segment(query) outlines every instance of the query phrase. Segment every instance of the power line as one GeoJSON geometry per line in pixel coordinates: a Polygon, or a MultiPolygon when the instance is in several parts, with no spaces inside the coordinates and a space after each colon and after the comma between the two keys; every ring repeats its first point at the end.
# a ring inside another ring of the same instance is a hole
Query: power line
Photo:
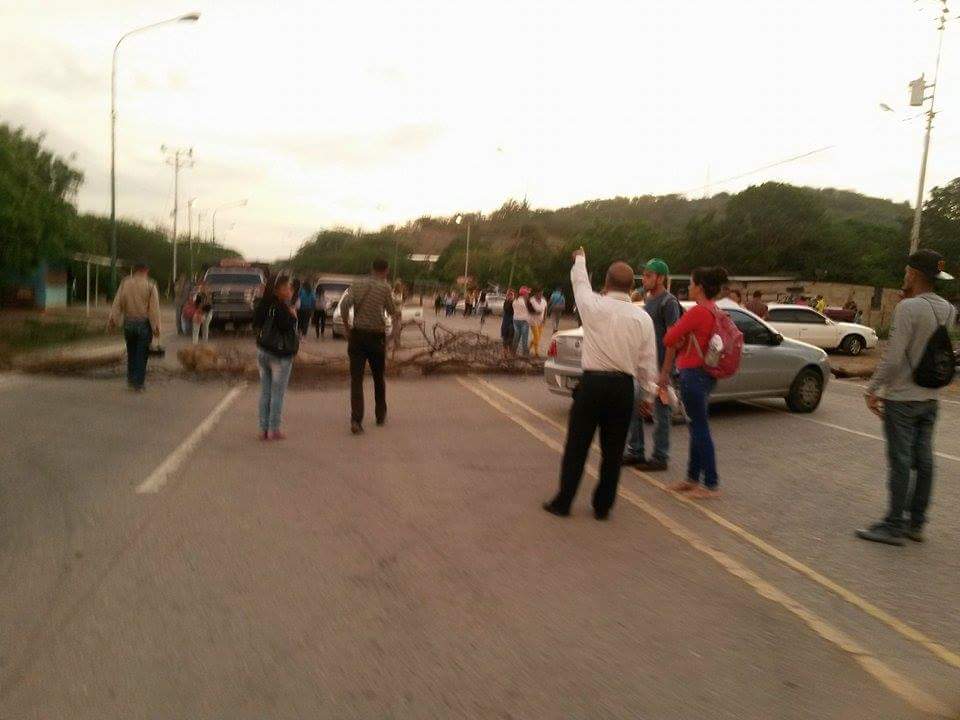
{"type": "Polygon", "coordinates": [[[836,143],[818,148],[756,168],[740,174],[719,180],[710,182],[709,184],[699,186],[682,191],[676,194],[688,195],[707,188],[741,179],[760,172],[805,158],[837,147],[836,143]]]}

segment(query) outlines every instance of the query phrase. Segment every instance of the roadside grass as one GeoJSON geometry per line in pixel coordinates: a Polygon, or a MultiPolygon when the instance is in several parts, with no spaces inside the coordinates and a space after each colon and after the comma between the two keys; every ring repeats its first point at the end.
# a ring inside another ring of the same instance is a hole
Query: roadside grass
{"type": "Polygon", "coordinates": [[[107,335],[103,323],[80,318],[76,319],[25,317],[4,318],[0,315],[0,364],[8,364],[15,354],[71,343],[90,338],[107,335]]]}

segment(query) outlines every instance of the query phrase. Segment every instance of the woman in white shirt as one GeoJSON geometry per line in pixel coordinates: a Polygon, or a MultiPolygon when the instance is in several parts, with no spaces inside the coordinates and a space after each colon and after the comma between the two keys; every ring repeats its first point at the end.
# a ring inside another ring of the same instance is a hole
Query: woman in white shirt
{"type": "Polygon", "coordinates": [[[542,290],[538,288],[535,292],[529,304],[534,308],[529,321],[532,335],[531,346],[532,353],[536,357],[540,357],[539,349],[546,312],[547,306],[547,302],[543,295],[542,290]]]}
{"type": "Polygon", "coordinates": [[[535,313],[530,298],[530,289],[524,285],[519,291],[518,296],[513,304],[514,314],[514,337],[516,345],[516,351],[518,355],[529,356],[529,348],[530,318],[535,313]]]}

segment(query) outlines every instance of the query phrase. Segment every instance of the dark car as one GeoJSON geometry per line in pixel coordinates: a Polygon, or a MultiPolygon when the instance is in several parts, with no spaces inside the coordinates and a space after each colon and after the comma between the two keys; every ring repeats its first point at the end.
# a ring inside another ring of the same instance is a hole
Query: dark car
{"type": "Polygon", "coordinates": [[[235,325],[252,324],[255,303],[263,294],[266,278],[263,269],[250,265],[232,265],[208,268],[200,287],[209,295],[213,313],[212,324],[221,326],[229,322],[235,325]]]}

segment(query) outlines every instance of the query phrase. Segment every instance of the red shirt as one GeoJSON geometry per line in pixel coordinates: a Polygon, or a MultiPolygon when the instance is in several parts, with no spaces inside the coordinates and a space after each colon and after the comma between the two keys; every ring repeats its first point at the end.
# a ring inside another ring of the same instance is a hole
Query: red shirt
{"type": "Polygon", "coordinates": [[[703,366],[703,359],[687,338],[692,334],[701,349],[705,354],[710,338],[715,330],[716,320],[714,313],[715,305],[711,300],[704,304],[698,304],[685,312],[677,322],[668,329],[663,340],[665,347],[677,347],[677,356],[676,365],[677,369],[696,368],[703,366]]]}

